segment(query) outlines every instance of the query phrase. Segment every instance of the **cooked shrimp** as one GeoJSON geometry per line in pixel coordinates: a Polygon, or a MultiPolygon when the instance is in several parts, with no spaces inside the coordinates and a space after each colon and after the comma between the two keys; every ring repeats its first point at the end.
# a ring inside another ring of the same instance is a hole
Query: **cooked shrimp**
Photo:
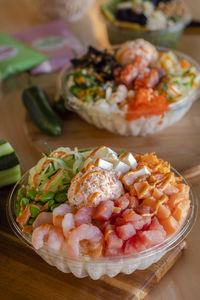
{"type": "Polygon", "coordinates": [[[46,224],[42,224],[33,231],[32,238],[32,243],[33,247],[37,250],[41,248],[47,240],[48,239],[50,230],[53,226],[54,225],[46,224]]]}
{"type": "MultiPolygon", "coordinates": [[[[100,248],[103,243],[103,236],[99,228],[91,224],[83,224],[78,227],[70,232],[68,237],[67,244],[67,251],[69,256],[73,258],[78,258],[81,254],[81,244],[80,246],[81,241],[87,241],[87,247],[86,244],[83,250],[84,253],[88,253],[93,254],[89,252],[93,249],[100,248]]],[[[102,253],[98,253],[99,256],[102,253]]]]}
{"type": "Polygon", "coordinates": [[[32,238],[32,243],[35,249],[37,249],[37,250],[44,246],[45,241],[46,242],[48,248],[56,252],[59,251],[62,246],[62,244],[64,241],[64,237],[61,229],[50,224],[42,224],[33,231],[32,238]]]}
{"type": "Polygon", "coordinates": [[[47,245],[49,249],[55,252],[58,252],[61,248],[64,241],[64,236],[62,231],[63,230],[58,227],[51,226],[53,227],[50,230],[47,242],[47,245]]]}
{"type": "Polygon", "coordinates": [[[62,227],[63,233],[66,239],[67,237],[68,239],[68,234],[70,230],[75,228],[74,215],[72,213],[69,213],[65,214],[65,215],[62,221],[62,227]]]}
{"type": "Polygon", "coordinates": [[[53,224],[56,226],[60,227],[62,226],[62,222],[65,214],[68,213],[72,213],[74,210],[74,208],[65,203],[57,207],[53,210],[53,224]]]}
{"type": "Polygon", "coordinates": [[[90,223],[91,223],[91,219],[93,211],[93,208],[91,207],[83,207],[79,209],[75,215],[74,219],[75,221],[76,226],[80,226],[81,224],[90,223]]]}
{"type": "Polygon", "coordinates": [[[34,222],[33,223],[33,229],[34,229],[38,227],[42,224],[53,224],[53,214],[50,212],[41,212],[36,218],[34,222]]]}
{"type": "Polygon", "coordinates": [[[121,46],[117,52],[116,57],[117,61],[122,65],[126,65],[132,63],[136,56],[141,56],[146,63],[145,62],[146,66],[150,63],[154,61],[158,58],[158,53],[156,49],[153,45],[148,42],[141,39],[138,39],[134,41],[129,41],[125,43],[121,46]]]}

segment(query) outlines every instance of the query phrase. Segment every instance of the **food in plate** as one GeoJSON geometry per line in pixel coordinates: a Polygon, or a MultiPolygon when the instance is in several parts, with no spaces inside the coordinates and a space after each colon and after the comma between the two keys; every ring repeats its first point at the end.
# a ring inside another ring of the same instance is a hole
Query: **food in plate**
{"type": "Polygon", "coordinates": [[[192,103],[197,96],[197,92],[199,88],[200,78],[199,68],[195,66],[193,61],[171,51],[166,49],[158,49],[147,41],[140,39],[133,41],[128,41],[115,49],[100,51],[90,46],[88,52],[83,56],[72,60],[72,66],[65,70],[62,81],[62,93],[66,100],[66,106],[74,110],[88,122],[94,124],[100,128],[104,128],[110,131],[124,135],[144,135],[156,132],[172,124],[180,119],[190,107],[192,103]]]}
{"type": "MultiPolygon", "coordinates": [[[[82,268],[85,260],[87,267],[90,261],[94,266],[94,259],[100,259],[99,264],[105,261],[109,265],[113,258],[117,259],[112,267],[112,274],[116,274],[122,271],[126,273],[130,272],[131,265],[135,266],[132,261],[127,260],[129,268],[120,259],[127,258],[141,259],[138,255],[160,246],[167,248],[168,243],[179,234],[187,222],[191,209],[190,190],[188,185],[183,182],[183,178],[173,172],[169,163],[158,158],[155,153],[135,154],[128,152],[117,153],[105,145],[91,150],[80,151],[62,147],[45,156],[30,170],[27,184],[21,186],[18,191],[15,209],[18,223],[23,233],[31,236],[31,243],[37,251],[45,251],[45,259],[52,264],[58,259],[62,260],[60,269],[66,271],[64,259],[68,258],[67,269],[69,265],[73,273],[79,277],[85,276],[83,270],[78,273],[73,263],[80,263],[82,268]]],[[[90,270],[94,279],[100,278],[103,272],[103,265],[100,274],[90,270]]],[[[154,262],[149,254],[146,259],[146,265],[154,262]]],[[[160,259],[159,251],[155,258],[160,259]]],[[[43,257],[44,252],[40,252],[43,257]]]]}
{"type": "Polygon", "coordinates": [[[101,9],[106,21],[109,39],[112,44],[118,44],[131,39],[143,38],[157,45],[161,46],[174,47],[177,43],[185,26],[191,21],[191,15],[185,3],[181,0],[112,0],[108,0],[101,5],[101,9]]]}
{"type": "Polygon", "coordinates": [[[135,23],[141,26],[145,26],[148,30],[158,30],[167,28],[175,25],[179,22],[185,20],[188,13],[188,11],[185,5],[182,1],[178,0],[152,0],[148,1],[138,0],[131,0],[127,1],[118,1],[115,12],[115,19],[121,22],[135,23]]]}

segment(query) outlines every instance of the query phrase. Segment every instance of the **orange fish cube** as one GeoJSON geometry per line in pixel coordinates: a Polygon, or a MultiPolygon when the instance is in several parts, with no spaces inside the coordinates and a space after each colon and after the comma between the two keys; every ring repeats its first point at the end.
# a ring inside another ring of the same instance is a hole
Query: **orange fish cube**
{"type": "Polygon", "coordinates": [[[167,234],[167,236],[169,236],[176,232],[176,230],[177,232],[180,226],[179,224],[173,216],[169,216],[167,219],[161,220],[160,219],[160,223],[164,228],[167,234]]]}

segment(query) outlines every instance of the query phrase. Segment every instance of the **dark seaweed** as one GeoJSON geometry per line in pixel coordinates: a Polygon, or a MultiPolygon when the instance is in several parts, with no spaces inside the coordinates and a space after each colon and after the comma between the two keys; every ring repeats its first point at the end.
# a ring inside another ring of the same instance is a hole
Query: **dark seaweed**
{"type": "Polygon", "coordinates": [[[121,8],[116,11],[116,19],[120,21],[131,22],[131,23],[135,23],[139,24],[143,26],[147,24],[147,17],[142,13],[138,13],[134,12],[131,8],[121,8]]]}
{"type": "Polygon", "coordinates": [[[119,66],[114,56],[107,51],[108,50],[101,51],[91,46],[89,46],[86,54],[80,58],[75,58],[71,60],[71,62],[75,68],[93,68],[96,73],[100,74],[105,81],[114,79],[112,74],[114,69],[119,66]]]}

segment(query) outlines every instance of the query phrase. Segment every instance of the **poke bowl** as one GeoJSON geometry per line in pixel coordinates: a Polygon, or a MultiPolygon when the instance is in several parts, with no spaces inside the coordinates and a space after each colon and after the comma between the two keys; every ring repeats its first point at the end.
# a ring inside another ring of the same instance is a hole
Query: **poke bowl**
{"type": "Polygon", "coordinates": [[[169,251],[180,243],[187,235],[194,224],[197,214],[197,200],[186,180],[166,162],[159,158],[153,153],[141,155],[128,152],[118,153],[107,147],[102,146],[95,149],[82,150],[60,147],[43,158],[28,172],[21,178],[12,191],[7,204],[7,214],[10,225],[17,236],[30,247],[49,264],[66,273],[72,273],[79,278],[90,276],[94,281],[105,275],[113,277],[120,273],[130,274],[138,269],[143,270],[159,260],[169,251]]]}
{"type": "Polygon", "coordinates": [[[148,1],[136,0],[130,0],[126,1],[120,0],[109,0],[102,4],[101,9],[103,15],[106,23],[108,35],[111,44],[119,44],[132,39],[142,38],[158,46],[170,47],[171,48],[176,47],[184,29],[189,23],[191,19],[191,14],[183,1],[175,0],[152,0],[148,1]]]}
{"type": "Polygon", "coordinates": [[[144,40],[140,39],[134,41],[130,41],[108,50],[100,51],[90,46],[88,52],[82,57],[73,59],[69,65],[63,70],[61,80],[61,93],[65,100],[65,107],[74,111],[83,119],[101,129],[105,129],[111,132],[122,135],[130,135],[134,136],[152,134],[161,130],[173,124],[181,119],[190,108],[192,104],[198,97],[200,89],[200,67],[193,59],[182,53],[177,51],[172,51],[166,48],[156,47],[144,40]]]}

